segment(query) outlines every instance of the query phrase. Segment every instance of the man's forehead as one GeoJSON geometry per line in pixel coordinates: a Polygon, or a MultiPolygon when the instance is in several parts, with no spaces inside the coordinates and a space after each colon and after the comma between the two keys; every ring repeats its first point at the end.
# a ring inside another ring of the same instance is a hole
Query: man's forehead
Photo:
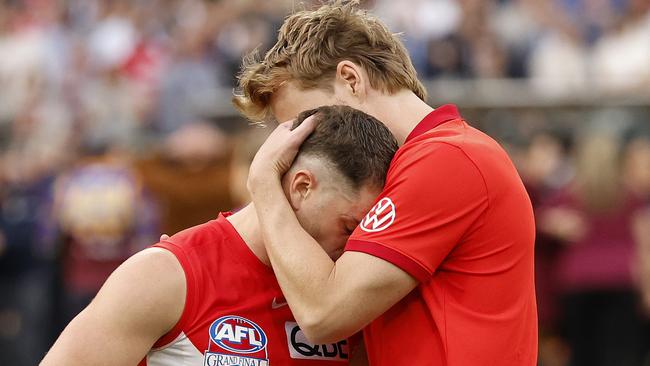
{"type": "Polygon", "coordinates": [[[295,118],[300,112],[325,105],[329,105],[333,104],[333,96],[325,90],[317,88],[303,89],[299,87],[295,81],[289,81],[282,84],[271,96],[269,105],[273,117],[279,122],[283,122],[295,118]]]}

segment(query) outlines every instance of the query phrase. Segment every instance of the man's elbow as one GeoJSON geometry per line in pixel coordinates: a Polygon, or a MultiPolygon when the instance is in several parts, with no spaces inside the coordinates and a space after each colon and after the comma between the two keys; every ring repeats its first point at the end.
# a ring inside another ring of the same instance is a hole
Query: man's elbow
{"type": "Polygon", "coordinates": [[[322,344],[335,343],[346,337],[341,337],[334,334],[337,334],[329,330],[324,327],[311,325],[313,326],[300,327],[307,340],[313,344],[322,344]]]}
{"type": "Polygon", "coordinates": [[[351,334],[346,334],[347,329],[344,324],[339,323],[326,316],[320,315],[318,313],[314,312],[304,318],[304,320],[299,324],[302,331],[306,338],[313,344],[325,344],[337,342],[348,337],[351,334]]]}

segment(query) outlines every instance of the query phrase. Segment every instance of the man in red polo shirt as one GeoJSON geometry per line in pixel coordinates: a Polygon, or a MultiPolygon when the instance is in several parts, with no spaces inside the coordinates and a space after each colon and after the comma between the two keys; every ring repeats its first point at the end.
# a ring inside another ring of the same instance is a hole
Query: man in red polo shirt
{"type": "Polygon", "coordinates": [[[240,79],[241,94],[235,96],[235,103],[249,118],[271,116],[280,121],[291,119],[301,110],[324,104],[347,104],[375,116],[387,126],[402,145],[391,164],[383,192],[347,242],[345,253],[334,263],[300,225],[279,183],[313,124],[307,123],[290,132],[288,123],[281,124],[261,148],[251,166],[248,184],[259,219],[269,257],[285,297],[305,335],[317,344],[343,338],[363,329],[370,365],[535,366],[537,353],[537,327],[533,269],[534,221],[530,200],[512,163],[498,143],[466,123],[453,105],[433,109],[424,102],[425,94],[403,45],[376,19],[348,3],[337,2],[313,11],[298,12],[286,19],[276,44],[261,61],[246,65],[240,79]]]}

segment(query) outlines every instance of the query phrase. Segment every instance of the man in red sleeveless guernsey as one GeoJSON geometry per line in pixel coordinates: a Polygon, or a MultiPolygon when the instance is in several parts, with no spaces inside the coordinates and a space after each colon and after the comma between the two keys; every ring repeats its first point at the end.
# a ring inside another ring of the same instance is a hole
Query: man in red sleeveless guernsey
{"type": "Polygon", "coordinates": [[[248,183],[276,276],[296,319],[307,338],[318,343],[343,338],[362,329],[371,366],[425,365],[458,366],[534,366],[537,358],[537,321],[534,282],[534,221],[530,200],[510,159],[497,142],[467,124],[453,105],[434,109],[425,102],[427,96],[402,43],[381,22],[349,1],[335,1],[312,11],[300,11],[286,18],[276,43],[262,60],[250,59],[240,78],[241,93],[236,96],[236,105],[251,118],[270,113],[279,121],[291,119],[302,109],[334,103],[346,104],[375,116],[387,126],[402,146],[390,166],[385,187],[375,205],[350,238],[345,252],[336,262],[323,255],[317,241],[299,225],[281,189],[280,178],[297,150],[301,139],[282,125],[268,138],[252,163],[248,183]]]}
{"type": "MultiPolygon", "coordinates": [[[[309,342],[298,326],[270,266],[254,207],[250,205],[235,214],[220,214],[217,219],[181,232],[132,257],[116,270],[90,305],[71,322],[43,361],[42,365],[139,365],[156,366],[187,365],[219,366],[318,365],[365,364],[364,352],[355,352],[355,347],[346,340],[315,344],[309,342]]],[[[324,255],[334,259],[341,255],[346,240],[371,206],[384,183],[388,167],[397,147],[397,142],[387,129],[375,119],[350,107],[331,106],[305,112],[296,119],[294,131],[310,134],[283,180],[287,198],[307,231],[321,242],[324,255]]]]}

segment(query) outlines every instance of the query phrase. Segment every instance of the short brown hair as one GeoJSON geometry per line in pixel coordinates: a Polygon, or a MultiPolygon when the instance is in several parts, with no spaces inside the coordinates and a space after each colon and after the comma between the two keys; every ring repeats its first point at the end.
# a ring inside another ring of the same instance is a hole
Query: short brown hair
{"type": "Polygon", "coordinates": [[[391,132],[377,119],[363,112],[347,106],[323,106],[318,108],[302,112],[295,120],[292,128],[298,127],[308,116],[314,115],[318,120],[315,130],[305,141],[300,148],[299,154],[318,156],[325,159],[347,178],[354,189],[358,189],[363,185],[368,184],[378,187],[383,187],[388,168],[398,148],[398,144],[391,132]]]}
{"type": "Polygon", "coordinates": [[[238,88],[233,98],[234,106],[247,117],[254,121],[262,121],[269,116],[269,106],[271,95],[285,82],[295,80],[302,89],[323,87],[323,81],[331,80],[340,61],[349,60],[361,66],[368,74],[370,85],[385,92],[391,93],[404,89],[409,89],[422,99],[426,100],[426,90],[417,77],[416,71],[404,46],[397,35],[390,32],[382,22],[358,7],[358,1],[337,0],[324,5],[314,11],[303,10],[288,16],[280,28],[277,41],[261,61],[254,53],[245,58],[238,79],[238,88]]]}

